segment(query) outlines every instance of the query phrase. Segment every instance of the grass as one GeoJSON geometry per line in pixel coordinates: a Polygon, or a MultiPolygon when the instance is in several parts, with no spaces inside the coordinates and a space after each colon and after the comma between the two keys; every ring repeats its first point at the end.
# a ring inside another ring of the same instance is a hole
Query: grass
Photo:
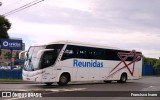
{"type": "Polygon", "coordinates": [[[154,75],[156,76],[160,76],[160,74],[156,74],[158,75],[154,75]]]}
{"type": "MultiPolygon", "coordinates": [[[[153,75],[143,75],[146,76],[151,76],[160,77],[160,74],[157,74],[153,75]]],[[[142,77],[143,77],[143,76],[142,75],[142,77]]]]}
{"type": "Polygon", "coordinates": [[[6,79],[0,79],[0,82],[22,82],[24,80],[20,79],[12,79],[8,78],[6,79]]]}

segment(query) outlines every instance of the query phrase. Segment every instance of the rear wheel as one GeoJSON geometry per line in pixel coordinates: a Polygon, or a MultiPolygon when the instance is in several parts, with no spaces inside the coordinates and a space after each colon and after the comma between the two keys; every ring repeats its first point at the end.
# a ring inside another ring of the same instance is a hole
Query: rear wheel
{"type": "Polygon", "coordinates": [[[69,76],[64,74],[63,73],[60,77],[58,84],[59,85],[64,86],[65,84],[66,86],[69,81],[69,76]]]}
{"type": "Polygon", "coordinates": [[[117,82],[120,83],[126,83],[127,79],[127,74],[125,73],[124,72],[121,76],[119,81],[117,82]]]}
{"type": "Polygon", "coordinates": [[[54,83],[48,82],[50,83],[44,83],[49,86],[53,84],[54,83]]]}
{"type": "Polygon", "coordinates": [[[113,81],[108,81],[104,80],[105,83],[111,83],[113,81]]]}

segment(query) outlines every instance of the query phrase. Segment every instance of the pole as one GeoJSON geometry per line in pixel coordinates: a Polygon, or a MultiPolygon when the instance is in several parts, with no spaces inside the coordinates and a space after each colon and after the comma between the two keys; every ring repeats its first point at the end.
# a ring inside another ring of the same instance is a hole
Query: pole
{"type": "Polygon", "coordinates": [[[11,52],[11,70],[13,69],[12,65],[13,66],[12,60],[12,56],[13,50],[11,49],[10,48],[11,52]]]}

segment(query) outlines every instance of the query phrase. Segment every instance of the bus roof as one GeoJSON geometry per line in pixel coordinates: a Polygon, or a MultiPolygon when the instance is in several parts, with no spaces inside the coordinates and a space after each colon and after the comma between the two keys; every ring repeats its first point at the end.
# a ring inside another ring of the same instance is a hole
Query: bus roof
{"type": "MultiPolygon", "coordinates": [[[[120,49],[121,48],[107,46],[94,43],[84,42],[71,41],[65,40],[67,41],[58,41],[52,42],[45,44],[42,44],[44,45],[58,44],[65,44],[74,45],[83,46],[92,47],[99,48],[110,49],[119,50],[130,51],[132,50],[120,49]]],[[[43,45],[41,44],[42,45],[36,44],[38,45],[32,45],[35,46],[41,46],[43,45]]],[[[139,52],[140,52],[140,51],[139,50],[139,52]]]]}

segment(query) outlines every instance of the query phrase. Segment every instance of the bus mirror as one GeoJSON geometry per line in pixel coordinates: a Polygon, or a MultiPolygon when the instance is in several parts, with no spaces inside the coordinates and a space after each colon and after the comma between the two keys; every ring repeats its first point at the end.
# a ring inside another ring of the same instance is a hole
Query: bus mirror
{"type": "Polygon", "coordinates": [[[41,49],[43,50],[39,50],[37,54],[37,58],[40,58],[42,54],[46,51],[53,51],[55,49],[41,49]]]}
{"type": "Polygon", "coordinates": [[[21,51],[19,54],[19,59],[21,59],[21,58],[22,53],[26,53],[24,55],[24,59],[26,59],[26,55],[27,51],[21,51]]]}

